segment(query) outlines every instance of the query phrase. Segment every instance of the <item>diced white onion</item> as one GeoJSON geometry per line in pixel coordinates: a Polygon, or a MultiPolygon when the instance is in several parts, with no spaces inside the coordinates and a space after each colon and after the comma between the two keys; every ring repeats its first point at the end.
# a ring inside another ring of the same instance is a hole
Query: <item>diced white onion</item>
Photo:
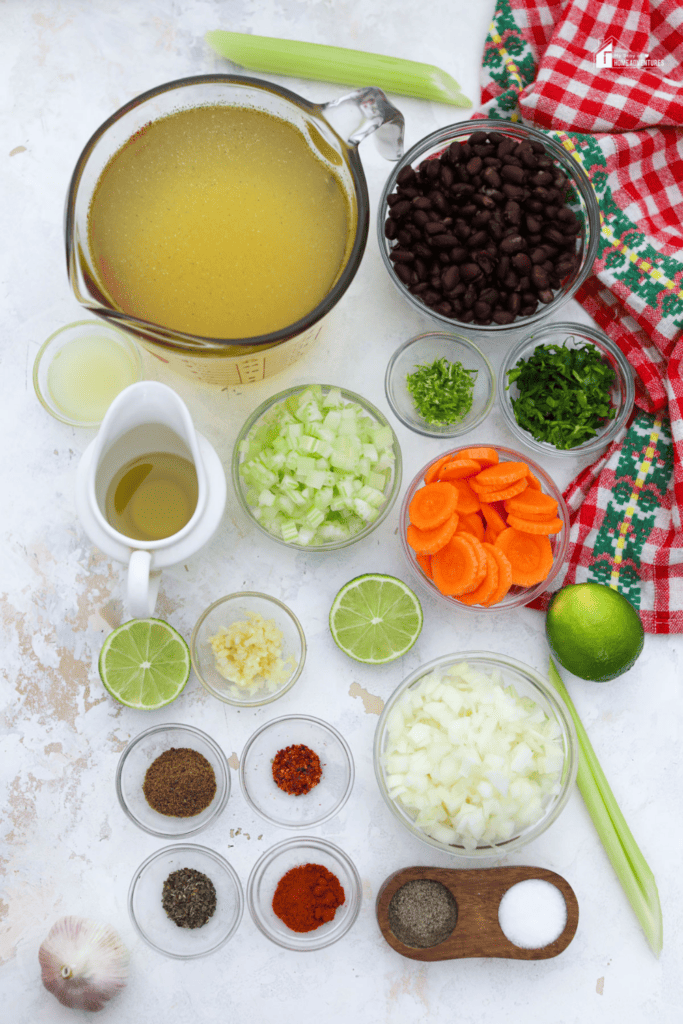
{"type": "Polygon", "coordinates": [[[560,725],[529,697],[520,697],[512,685],[505,686],[499,672],[489,676],[462,662],[443,673],[432,672],[400,697],[385,723],[387,739],[382,759],[389,795],[403,807],[426,834],[449,845],[463,846],[467,850],[503,843],[538,821],[559,789],[564,757],[560,725]]]}

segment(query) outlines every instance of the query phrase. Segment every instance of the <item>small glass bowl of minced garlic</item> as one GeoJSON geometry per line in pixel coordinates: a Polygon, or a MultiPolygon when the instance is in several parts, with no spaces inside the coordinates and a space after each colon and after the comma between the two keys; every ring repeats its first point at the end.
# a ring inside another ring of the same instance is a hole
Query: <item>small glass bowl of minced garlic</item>
{"type": "Polygon", "coordinates": [[[242,707],[254,707],[272,702],[290,690],[302,673],[306,655],[306,641],[302,627],[296,616],[283,602],[267,594],[246,591],[228,595],[211,604],[196,621],[190,644],[192,665],[201,683],[209,693],[226,703],[242,707]]]}

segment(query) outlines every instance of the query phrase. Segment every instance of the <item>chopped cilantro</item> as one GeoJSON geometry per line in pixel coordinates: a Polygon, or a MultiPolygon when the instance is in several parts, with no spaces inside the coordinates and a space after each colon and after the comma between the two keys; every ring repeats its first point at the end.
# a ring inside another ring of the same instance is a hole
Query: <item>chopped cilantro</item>
{"type": "Polygon", "coordinates": [[[549,443],[561,451],[578,447],[594,437],[606,421],[614,418],[615,410],[611,402],[611,391],[615,377],[614,371],[595,346],[587,345],[577,348],[568,348],[566,341],[563,345],[551,344],[538,346],[528,360],[521,360],[508,374],[508,388],[515,382],[519,393],[517,399],[511,399],[516,422],[538,441],[549,443]]]}
{"type": "Polygon", "coordinates": [[[408,390],[420,415],[430,425],[443,426],[455,423],[463,419],[472,407],[474,385],[478,371],[474,369],[465,369],[460,362],[450,363],[444,356],[431,363],[419,364],[406,378],[408,390]]]}

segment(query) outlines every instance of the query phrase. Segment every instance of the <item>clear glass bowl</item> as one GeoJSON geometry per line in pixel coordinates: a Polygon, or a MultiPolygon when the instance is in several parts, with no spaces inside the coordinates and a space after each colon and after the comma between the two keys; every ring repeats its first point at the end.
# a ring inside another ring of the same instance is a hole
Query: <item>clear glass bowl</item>
{"type": "Polygon", "coordinates": [[[373,751],[375,774],[382,797],[398,821],[414,836],[428,845],[463,861],[475,862],[487,858],[498,858],[518,849],[537,838],[555,821],[566,804],[577,773],[578,761],[578,742],[573,724],[564,704],[558,697],[549,682],[533,668],[505,655],[482,651],[474,651],[445,655],[421,666],[399,684],[386,703],[376,727],[373,751]],[[556,720],[560,729],[564,758],[559,792],[549,799],[539,820],[500,845],[482,845],[471,851],[466,851],[464,846],[448,845],[429,836],[416,824],[412,815],[390,796],[383,761],[388,737],[387,722],[393,708],[406,690],[416,686],[423,677],[437,670],[442,672],[459,662],[465,662],[473,668],[489,675],[497,671],[502,674],[504,685],[512,684],[521,698],[529,697],[552,719],[556,720]]]}
{"type": "MultiPolygon", "coordinates": [[[[278,543],[301,551],[329,551],[342,549],[367,537],[382,523],[393,506],[399,492],[402,476],[402,458],[399,443],[386,417],[371,403],[360,395],[343,388],[339,388],[345,403],[357,403],[370,418],[392,430],[394,455],[395,459],[385,493],[385,500],[376,519],[353,536],[319,545],[291,543],[265,529],[253,514],[254,509],[247,500],[247,487],[240,472],[240,466],[243,459],[241,448],[254,427],[276,407],[291,397],[304,391],[312,385],[299,385],[274,395],[259,406],[243,425],[234,446],[232,464],[232,478],[239,502],[253,524],[266,536],[278,543]]],[[[324,395],[337,385],[319,385],[324,395]]]]}
{"type": "Polygon", "coordinates": [[[392,411],[403,424],[415,432],[425,436],[449,438],[464,434],[478,427],[491,411],[495,395],[495,381],[493,369],[488,359],[474,343],[459,335],[436,332],[431,332],[412,337],[397,349],[388,363],[385,378],[385,393],[392,411]],[[472,406],[468,413],[459,421],[443,426],[428,423],[417,410],[414,400],[408,389],[406,377],[419,365],[430,364],[443,357],[450,363],[460,362],[463,368],[477,371],[472,396],[472,406]]]}
{"type": "Polygon", "coordinates": [[[194,959],[214,953],[230,939],[238,928],[244,909],[243,891],[238,875],[227,860],[214,851],[194,844],[174,844],[158,851],[146,859],[135,872],[129,889],[128,908],[132,923],[143,940],[157,952],[174,959],[194,959]],[[162,905],[163,884],[170,874],[184,868],[192,868],[206,875],[212,882],[216,890],[216,911],[203,927],[192,929],[180,927],[168,917],[162,905]]]}
{"type": "Polygon", "coordinates": [[[189,725],[172,723],[150,727],[132,739],[122,753],[117,767],[115,784],[118,800],[123,811],[138,827],[155,836],[178,839],[194,835],[213,823],[224,809],[230,794],[230,771],[224,753],[215,741],[205,733],[189,725]],[[202,754],[211,764],[216,778],[216,793],[210,805],[203,811],[191,817],[173,817],[156,812],[147,802],[142,788],[147,770],[155,759],[170,748],[190,748],[202,754]]]}
{"type": "MultiPolygon", "coordinates": [[[[83,320],[66,325],[55,332],[44,342],[35,359],[33,369],[33,383],[37,397],[48,413],[61,422],[74,426],[85,427],[97,427],[103,420],[106,408],[98,418],[75,418],[62,408],[52,393],[50,385],[50,370],[54,361],[70,343],[93,339],[101,339],[114,345],[121,353],[121,363],[118,368],[120,388],[112,387],[107,400],[112,401],[123,388],[143,379],[143,367],[139,350],[131,338],[114,327],[96,320],[83,320]]],[[[79,386],[87,388],[82,380],[79,386]]]]}
{"type": "Polygon", "coordinates": [[[226,596],[213,603],[201,614],[194,627],[190,642],[190,651],[193,668],[203,687],[215,697],[231,705],[242,707],[257,707],[274,701],[289,691],[301,675],[306,659],[306,641],[300,622],[291,610],[279,600],[266,594],[255,592],[238,592],[226,596]],[[243,687],[227,679],[217,670],[214,652],[209,641],[222,627],[229,628],[233,623],[247,621],[250,612],[259,614],[267,621],[272,620],[283,635],[282,648],[282,659],[286,664],[289,658],[293,658],[293,666],[288,677],[271,690],[266,680],[258,677],[255,686],[243,687]]]}
{"type": "Polygon", "coordinates": [[[576,159],[548,134],[516,122],[496,119],[480,119],[446,126],[430,134],[413,146],[396,165],[388,179],[379,202],[377,224],[379,249],[390,278],[401,295],[418,313],[428,317],[442,329],[460,330],[476,337],[491,336],[499,341],[512,340],[552,317],[574,294],[590,273],[597,254],[600,232],[600,209],[590,180],[576,159]],[[569,204],[583,222],[583,230],[577,237],[577,252],[580,256],[580,261],[572,273],[566,277],[551,303],[542,306],[531,316],[518,318],[508,325],[467,323],[438,313],[412,294],[395,273],[389,254],[394,244],[385,237],[384,229],[388,206],[388,197],[394,190],[398,176],[406,166],[414,166],[431,156],[437,156],[454,141],[463,142],[476,131],[494,131],[519,142],[530,140],[542,143],[547,152],[566,174],[572,184],[569,204]]]}
{"type": "Polygon", "coordinates": [[[250,737],[240,756],[239,780],[244,798],[254,811],[271,824],[284,828],[297,829],[318,825],[339,813],[349,797],[353,786],[355,773],[353,759],[349,746],[339,732],[330,725],[316,718],[299,715],[278,718],[263,725],[250,737]],[[318,784],[306,794],[296,795],[288,794],[278,787],[273,778],[272,761],[279,750],[298,743],[307,746],[319,756],[322,768],[322,776],[318,784]]]}
{"type": "Polygon", "coordinates": [[[420,469],[409,485],[404,497],[399,515],[401,542],[403,552],[413,577],[421,588],[439,601],[448,603],[456,612],[488,614],[504,611],[526,605],[548,589],[560,570],[568,548],[570,523],[568,510],[561,492],[546,471],[527,456],[509,448],[487,442],[472,442],[441,453],[436,459],[432,459],[420,469]],[[563,530],[549,538],[553,554],[553,565],[546,579],[531,587],[512,586],[504,598],[490,607],[463,604],[455,597],[444,595],[424,573],[416,560],[416,554],[407,541],[406,533],[409,522],[409,505],[416,491],[424,485],[424,474],[434,462],[446,455],[454,457],[462,448],[485,447],[493,448],[498,454],[500,462],[511,461],[524,461],[540,483],[543,491],[553,497],[558,503],[558,516],[563,520],[563,530]]]}
{"type": "Polygon", "coordinates": [[[278,945],[294,951],[307,951],[320,949],[333,944],[344,936],[355,922],[361,906],[362,884],[357,869],[349,857],[340,848],[325,840],[310,836],[292,838],[277,844],[265,852],[253,867],[247,885],[247,904],[255,924],[266,937],[278,945]],[[313,931],[301,933],[291,930],[273,913],[272,902],[278,883],[286,872],[297,866],[310,863],[321,865],[336,876],[344,890],[345,902],[337,908],[334,918],[313,931]]]}
{"type": "Polygon", "coordinates": [[[499,404],[508,427],[523,443],[538,454],[560,457],[593,456],[608,446],[620,433],[625,426],[632,411],[635,399],[635,390],[633,372],[630,364],[616,344],[599,329],[577,323],[563,322],[550,325],[523,339],[509,351],[501,368],[498,385],[499,404]],[[574,448],[562,450],[546,442],[540,442],[517,423],[511,400],[516,399],[519,393],[516,382],[507,388],[508,373],[520,362],[528,360],[538,346],[553,344],[564,345],[573,349],[592,344],[616,373],[611,393],[611,403],[615,411],[614,419],[605,421],[595,437],[574,448]]]}

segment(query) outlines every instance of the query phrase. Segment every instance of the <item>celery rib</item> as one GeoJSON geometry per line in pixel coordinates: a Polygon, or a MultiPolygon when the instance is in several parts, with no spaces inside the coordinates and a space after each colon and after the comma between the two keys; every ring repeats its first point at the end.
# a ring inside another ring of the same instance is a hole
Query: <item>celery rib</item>
{"type": "Polygon", "coordinates": [[[579,763],[577,775],[577,784],[608,856],[655,955],[659,956],[663,943],[663,925],[661,907],[655,879],[623,816],[574,705],[551,657],[549,661],[550,679],[565,703],[575,725],[579,743],[579,763]]]}
{"type": "Polygon", "coordinates": [[[217,30],[208,32],[205,37],[208,44],[222,56],[249,70],[356,86],[375,86],[390,92],[446,103],[460,107],[471,107],[472,103],[461,91],[457,82],[443,70],[433,65],[346,48],[217,30]]]}

